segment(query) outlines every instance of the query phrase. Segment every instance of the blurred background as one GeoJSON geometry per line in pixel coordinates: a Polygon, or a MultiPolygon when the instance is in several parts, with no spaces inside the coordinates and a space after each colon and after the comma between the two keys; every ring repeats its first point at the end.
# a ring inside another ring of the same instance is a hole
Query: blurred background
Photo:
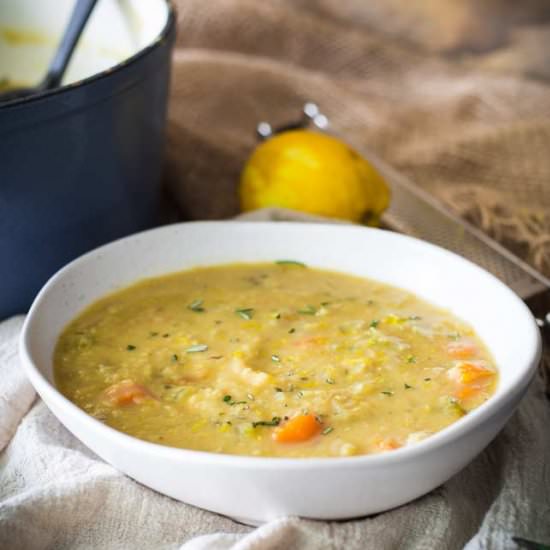
{"type": "Polygon", "coordinates": [[[408,176],[458,214],[471,221],[550,276],[550,122],[550,4],[544,0],[416,0],[379,0],[371,3],[360,0],[273,0],[265,3],[252,0],[180,0],[176,2],[178,13],[178,33],[174,57],[169,111],[168,148],[164,180],[171,197],[177,202],[179,217],[194,219],[232,216],[240,210],[236,188],[243,165],[257,143],[254,130],[259,119],[279,124],[296,118],[305,100],[316,101],[339,134],[363,152],[371,151],[408,176]]]}

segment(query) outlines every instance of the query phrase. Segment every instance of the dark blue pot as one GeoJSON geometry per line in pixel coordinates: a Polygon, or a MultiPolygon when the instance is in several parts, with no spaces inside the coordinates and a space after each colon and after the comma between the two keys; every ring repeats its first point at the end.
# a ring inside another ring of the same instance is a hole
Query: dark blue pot
{"type": "Polygon", "coordinates": [[[39,289],[52,274],[66,263],[86,251],[114,239],[158,224],[159,185],[164,139],[171,53],[175,35],[175,17],[172,11],[158,41],[111,70],[54,91],[0,107],[0,319],[26,310],[39,289]]]}

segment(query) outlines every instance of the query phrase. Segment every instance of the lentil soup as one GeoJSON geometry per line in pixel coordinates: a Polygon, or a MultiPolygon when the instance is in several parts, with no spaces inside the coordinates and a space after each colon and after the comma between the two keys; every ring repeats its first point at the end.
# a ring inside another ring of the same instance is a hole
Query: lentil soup
{"type": "Polygon", "coordinates": [[[296,261],[255,264],[235,264],[201,268],[144,280],[95,302],[67,326],[59,338],[54,355],[55,382],[63,394],[94,417],[123,432],[148,441],[176,447],[242,455],[293,457],[345,456],[389,451],[421,440],[451,424],[487,400],[496,388],[497,373],[493,360],[472,328],[446,311],[433,306],[406,291],[367,279],[308,267],[296,261]]]}

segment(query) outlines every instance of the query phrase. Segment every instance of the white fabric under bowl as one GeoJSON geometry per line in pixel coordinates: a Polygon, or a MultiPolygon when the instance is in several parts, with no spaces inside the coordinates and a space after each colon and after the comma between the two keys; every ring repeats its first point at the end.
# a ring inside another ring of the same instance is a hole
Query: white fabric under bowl
{"type": "Polygon", "coordinates": [[[142,483],[177,499],[254,524],[286,514],[325,519],[340,519],[376,513],[410,501],[441,484],[471,461],[495,436],[518,405],[536,369],[540,355],[540,336],[535,321],[525,304],[496,278],[463,258],[425,242],[390,232],[359,227],[314,224],[223,222],[197,222],[167,226],[116,241],[79,258],[57,273],[37,296],[25,323],[21,341],[21,355],[28,377],[51,410],[67,428],[104,459],[142,483]],[[61,395],[53,386],[52,357],[55,343],[64,326],[86,306],[107,293],[140,279],[196,266],[241,261],[272,261],[280,258],[301,260],[309,265],[367,277],[406,289],[468,321],[483,339],[496,360],[500,375],[497,391],[486,403],[443,431],[415,445],[384,454],[349,458],[291,459],[244,457],[175,449],[144,442],[116,431],[93,419],[61,395]]]}

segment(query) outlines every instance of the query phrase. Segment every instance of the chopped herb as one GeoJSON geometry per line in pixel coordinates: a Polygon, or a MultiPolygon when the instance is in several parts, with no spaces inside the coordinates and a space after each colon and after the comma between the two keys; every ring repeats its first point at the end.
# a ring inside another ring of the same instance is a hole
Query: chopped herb
{"type": "Polygon", "coordinates": [[[276,264],[281,265],[290,265],[302,267],[308,267],[304,263],[299,261],[282,259],[283,260],[279,260],[275,261],[276,264]]]}
{"type": "Polygon", "coordinates": [[[328,384],[335,384],[335,380],[331,378],[328,378],[324,381],[328,384]]]}
{"type": "Polygon", "coordinates": [[[195,312],[204,312],[205,310],[203,306],[203,300],[201,299],[196,299],[187,306],[187,308],[195,312]]]}
{"type": "Polygon", "coordinates": [[[321,306],[325,307],[331,304],[331,302],[325,301],[323,302],[321,302],[321,306]]]}
{"type": "Polygon", "coordinates": [[[302,314],[311,315],[315,315],[317,311],[317,310],[313,305],[309,305],[306,307],[298,310],[298,313],[302,314]]]}
{"type": "Polygon", "coordinates": [[[455,341],[459,339],[460,339],[460,333],[456,332],[455,333],[451,333],[447,335],[448,338],[455,341]]]}
{"type": "Polygon", "coordinates": [[[277,426],[279,425],[281,421],[280,417],[274,416],[271,421],[257,421],[252,423],[252,427],[255,428],[259,426],[277,426]]]}
{"type": "Polygon", "coordinates": [[[150,336],[153,337],[158,336],[159,333],[157,332],[150,332],[150,336]]]}
{"type": "Polygon", "coordinates": [[[303,394],[304,395],[302,391],[298,391],[296,394],[298,398],[301,398],[299,399],[303,398],[303,394]]]}
{"type": "Polygon", "coordinates": [[[379,320],[372,320],[369,326],[372,328],[377,328],[380,322],[379,320]]]}
{"type": "Polygon", "coordinates": [[[136,349],[136,346],[131,344],[129,344],[128,343],[127,348],[128,351],[132,351],[136,349]]]}
{"type": "Polygon", "coordinates": [[[275,391],[277,392],[281,392],[285,391],[283,389],[279,387],[275,387],[275,391]]]}
{"type": "Polygon", "coordinates": [[[205,344],[197,344],[189,347],[185,350],[187,354],[188,353],[204,352],[204,351],[208,350],[208,346],[205,344]]]}
{"type": "Polygon", "coordinates": [[[294,328],[290,328],[292,329],[289,329],[288,333],[291,334],[295,333],[296,331],[296,329],[294,328]]]}
{"type": "Polygon", "coordinates": [[[230,395],[226,395],[223,397],[223,401],[229,405],[232,406],[242,404],[246,404],[246,401],[243,400],[239,401],[232,400],[232,396],[230,395]]]}
{"type": "Polygon", "coordinates": [[[410,385],[406,383],[404,383],[404,388],[407,389],[411,389],[414,388],[410,385]]]}
{"type": "Polygon", "coordinates": [[[329,426],[322,430],[322,435],[327,435],[331,433],[334,429],[335,428],[329,426]]]}
{"type": "Polygon", "coordinates": [[[416,363],[417,361],[416,357],[413,355],[409,355],[407,358],[407,362],[411,364],[416,363]]]}
{"type": "Polygon", "coordinates": [[[173,362],[177,362],[178,360],[178,356],[177,354],[173,354],[172,356],[172,360],[173,362]]]}
{"type": "Polygon", "coordinates": [[[210,356],[209,359],[217,360],[223,358],[223,355],[212,355],[214,356],[210,356]]]}
{"type": "Polygon", "coordinates": [[[274,362],[280,362],[280,358],[279,356],[274,354],[274,355],[271,356],[271,360],[274,362]]]}
{"type": "Polygon", "coordinates": [[[305,377],[300,377],[300,380],[305,381],[306,381],[310,378],[303,376],[305,377]]]}
{"type": "Polygon", "coordinates": [[[276,318],[277,320],[281,318],[281,313],[277,313],[275,316],[275,320],[276,318]]]}
{"type": "Polygon", "coordinates": [[[449,397],[449,402],[451,406],[455,407],[455,408],[459,414],[463,416],[467,414],[467,410],[463,408],[459,401],[455,398],[453,397],[449,397]]]}
{"type": "Polygon", "coordinates": [[[186,391],[185,388],[183,388],[174,393],[173,398],[174,402],[175,401],[179,400],[180,396],[186,391]]]}
{"type": "Polygon", "coordinates": [[[164,338],[166,338],[170,337],[170,334],[169,333],[165,333],[161,336],[164,338]]]}
{"type": "Polygon", "coordinates": [[[391,391],[382,391],[381,393],[385,395],[392,396],[393,396],[393,392],[391,391]]]}
{"type": "Polygon", "coordinates": [[[251,320],[253,316],[254,310],[253,308],[239,308],[235,310],[236,314],[243,319],[247,320],[251,320]]]}
{"type": "Polygon", "coordinates": [[[408,320],[413,321],[417,320],[421,320],[422,318],[420,316],[416,315],[412,315],[408,317],[408,320]]]}
{"type": "Polygon", "coordinates": [[[427,377],[428,378],[424,378],[424,381],[429,382],[427,381],[431,381],[431,378],[427,377]]]}

